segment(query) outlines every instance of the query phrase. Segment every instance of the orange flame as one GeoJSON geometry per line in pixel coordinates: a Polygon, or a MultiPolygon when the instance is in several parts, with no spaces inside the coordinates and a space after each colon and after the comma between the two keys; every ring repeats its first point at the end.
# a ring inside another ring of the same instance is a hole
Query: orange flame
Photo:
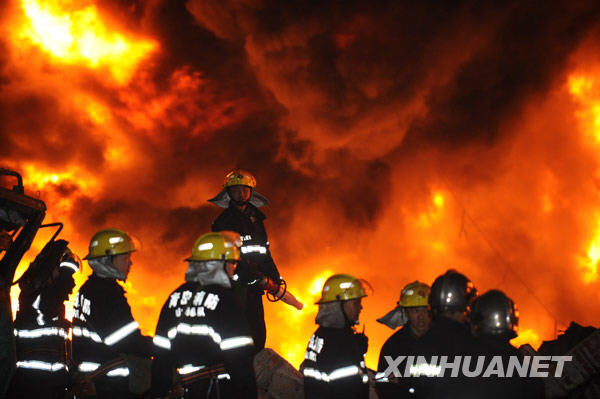
{"type": "MultiPolygon", "coordinates": [[[[63,132],[60,125],[50,132],[59,140],[78,140],[77,134],[86,133],[93,161],[83,157],[64,162],[31,156],[7,164],[24,175],[26,190],[39,193],[49,207],[47,221],[65,221],[64,235],[76,253],[85,255],[92,228],[122,220],[108,215],[114,209],[104,209],[95,216],[98,226],[82,226],[75,211],[91,211],[84,206],[74,207],[81,198],[87,203],[108,198],[117,190],[125,199],[133,198],[138,219],[130,223],[147,247],[135,254],[133,270],[126,284],[128,299],[144,333],[153,334],[162,303],[183,278],[186,240],[190,247],[195,237],[187,237],[174,244],[166,242],[164,228],[145,216],[142,202],[154,202],[162,213],[185,207],[198,210],[219,183],[214,170],[196,170],[171,186],[157,188],[147,176],[153,150],[160,154],[160,162],[178,164],[181,146],[201,145],[221,134],[228,144],[213,150],[225,172],[228,163],[253,158],[228,159],[229,146],[247,146],[236,129],[265,104],[243,95],[227,97],[209,75],[190,65],[176,64],[159,79],[144,64],[158,54],[160,39],[130,29],[103,10],[101,2],[64,0],[19,0],[18,16],[5,25],[10,37],[7,65],[18,71],[19,79],[8,86],[9,100],[23,93],[51,97],[56,118],[82,127],[74,132],[63,132]],[[183,136],[174,148],[168,147],[171,132],[183,136]],[[137,176],[127,181],[135,187],[121,187],[123,174],[137,176]],[[75,189],[76,195],[63,194],[65,187],[75,189]]],[[[556,257],[565,276],[577,271],[576,287],[591,290],[597,282],[600,258],[600,218],[597,204],[581,210],[584,221],[572,224],[585,229],[574,248],[554,250],[563,240],[559,215],[569,207],[561,177],[548,167],[530,178],[522,171],[542,161],[523,162],[536,154],[538,132],[524,134],[518,127],[515,142],[494,144],[493,149],[468,148],[457,156],[442,154],[443,161],[460,163],[459,159],[480,159],[481,153],[502,152],[502,156],[518,163],[517,171],[492,170],[499,175],[472,186],[462,175],[448,182],[426,168],[432,161],[410,154],[412,166],[390,164],[392,188],[380,215],[369,215],[356,227],[325,201],[304,203],[287,214],[289,225],[268,219],[274,257],[291,290],[306,306],[302,312],[283,304],[266,303],[267,343],[297,367],[302,362],[307,341],[315,328],[316,301],[327,277],[336,272],[347,272],[368,280],[376,292],[365,299],[361,320],[366,322],[370,345],[366,363],[374,369],[381,345],[393,332],[373,321],[394,307],[402,286],[416,279],[430,283],[447,268],[457,268],[469,275],[480,291],[492,288],[505,289],[521,305],[521,334],[514,342],[538,345],[544,339],[554,338],[554,319],[539,316],[539,305],[505,265],[523,262],[532,277],[556,257]],[[500,264],[484,230],[501,242],[509,260],[500,264]],[[466,214],[467,207],[470,215],[480,216],[481,230],[466,214]]],[[[283,119],[277,121],[311,143],[316,142],[316,150],[297,148],[298,158],[286,158],[286,133],[278,132],[283,139],[277,161],[292,164],[292,169],[310,179],[314,171],[304,168],[304,155],[318,165],[342,148],[362,162],[388,158],[390,149],[399,146],[416,118],[427,118],[429,87],[415,88],[414,99],[391,100],[394,78],[373,81],[361,78],[354,95],[366,102],[391,91],[385,98],[365,108],[354,123],[321,123],[326,97],[313,86],[287,85],[288,63],[274,59],[289,38],[278,39],[265,56],[259,36],[249,38],[243,47],[252,73],[268,99],[285,109],[283,119]],[[317,103],[317,117],[304,107],[306,102],[317,103]]],[[[553,113],[574,114],[580,123],[567,138],[580,137],[585,150],[600,151],[600,72],[573,73],[550,98],[543,119],[553,113]]],[[[536,289],[550,291],[540,295],[552,310],[563,304],[564,293],[556,293],[555,281],[542,280],[536,289]]],[[[352,166],[349,162],[340,180],[335,167],[320,168],[319,178],[354,185],[352,166]]],[[[334,41],[341,53],[361,44],[363,36],[353,34],[334,35],[334,41]]],[[[20,275],[51,234],[43,230],[20,265],[16,276],[20,275]]],[[[360,102],[344,109],[342,120],[361,107],[360,102]]],[[[90,272],[87,264],[84,273],[76,275],[77,290],[90,272]]],[[[290,41],[302,46],[302,32],[291,32],[299,36],[290,41]]],[[[279,189],[271,180],[264,193],[279,189]]],[[[352,74],[345,61],[335,66],[352,74]]],[[[540,123],[525,114],[526,125],[540,123]]],[[[467,55],[448,63],[461,65],[467,55]]],[[[27,114],[13,119],[35,119],[35,115],[27,114]]],[[[196,225],[198,235],[210,228],[196,225]]],[[[18,288],[11,293],[15,306],[18,288]]],[[[461,170],[474,169],[467,162],[461,170]]],[[[305,65],[308,59],[292,60],[305,65]]]]}
{"type": "MultiPolygon", "coordinates": [[[[586,134],[588,138],[592,138],[592,145],[600,154],[600,82],[593,76],[573,75],[569,77],[568,87],[570,92],[576,101],[581,105],[581,109],[577,114],[581,124],[582,131],[586,134]]],[[[598,264],[600,260],[600,218],[598,215],[594,218],[597,222],[590,244],[589,242],[586,257],[582,257],[580,263],[582,271],[582,280],[587,284],[598,280],[598,264]]],[[[600,168],[596,173],[600,177],[600,168]]]]}
{"type": "Polygon", "coordinates": [[[56,59],[66,64],[81,64],[94,69],[106,67],[116,82],[121,85],[127,83],[131,78],[140,62],[159,46],[155,41],[146,39],[137,39],[109,28],[99,13],[97,7],[93,4],[79,8],[81,2],[75,2],[68,0],[21,0],[21,6],[28,20],[21,29],[19,37],[28,39],[56,59]]]}

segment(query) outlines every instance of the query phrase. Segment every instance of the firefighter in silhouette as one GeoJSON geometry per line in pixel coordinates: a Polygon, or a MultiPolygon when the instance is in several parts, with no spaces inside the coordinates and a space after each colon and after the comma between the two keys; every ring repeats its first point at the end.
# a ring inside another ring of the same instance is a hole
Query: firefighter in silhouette
{"type": "MultiPolygon", "coordinates": [[[[145,359],[150,359],[153,348],[151,338],[142,335],[137,323],[134,319],[123,288],[116,281],[126,281],[132,263],[131,255],[136,249],[132,238],[126,233],[117,229],[106,229],[98,232],[91,238],[87,260],[93,272],[78,292],[74,306],[73,331],[73,356],[79,371],[84,377],[92,381],[98,397],[110,398],[129,397],[131,392],[140,393],[144,389],[134,385],[129,376],[135,367],[135,376],[144,371],[145,359]]],[[[149,364],[147,382],[149,387],[149,364]]]]}
{"type": "Polygon", "coordinates": [[[319,327],[311,337],[306,350],[305,359],[300,369],[304,376],[304,388],[305,398],[310,399],[348,398],[365,399],[369,397],[369,388],[367,371],[364,361],[364,356],[368,347],[368,341],[365,335],[354,331],[354,327],[358,324],[359,316],[362,309],[361,299],[366,296],[364,282],[350,275],[344,274],[338,274],[329,278],[324,285],[321,298],[318,302],[319,310],[315,320],[319,327]]]}
{"type": "MultiPolygon", "coordinates": [[[[405,286],[401,292],[397,307],[377,321],[393,329],[403,326],[386,341],[381,350],[378,364],[377,387],[380,399],[395,398],[409,396],[418,397],[421,393],[426,391],[426,382],[424,378],[410,377],[395,378],[384,375],[389,365],[386,359],[386,355],[395,358],[399,356],[407,356],[420,354],[419,347],[422,337],[428,332],[431,322],[431,314],[428,303],[430,288],[427,284],[416,281],[405,286]]],[[[402,371],[406,364],[401,364],[402,371]]]]}
{"type": "Polygon", "coordinates": [[[185,276],[185,283],[170,294],[161,311],[154,339],[156,355],[153,367],[153,378],[152,397],[165,397],[171,389],[171,394],[178,391],[186,398],[257,398],[256,386],[252,361],[254,352],[252,338],[242,310],[231,288],[231,280],[240,257],[239,248],[241,241],[238,233],[225,231],[205,234],[195,242],[185,276]],[[174,385],[173,374],[177,375],[174,385]],[[178,386],[176,390],[172,389],[173,385],[178,386]]]}
{"type": "Polygon", "coordinates": [[[21,293],[19,299],[19,308],[15,320],[15,332],[17,355],[16,371],[8,397],[19,398],[63,398],[68,384],[68,363],[70,341],[68,339],[72,324],[65,318],[65,302],[75,286],[73,274],[81,269],[81,260],[67,248],[65,241],[59,240],[56,244],[64,243],[64,252],[50,267],[48,279],[33,290],[30,290],[32,281],[26,278],[20,280],[21,293]]]}
{"type": "Polygon", "coordinates": [[[225,209],[212,224],[212,231],[234,231],[240,234],[243,243],[241,249],[241,258],[236,274],[238,279],[234,283],[234,290],[244,309],[249,323],[257,352],[264,348],[266,339],[266,330],[262,298],[265,288],[260,286],[260,282],[267,278],[276,285],[281,282],[281,277],[271,255],[266,231],[263,223],[265,216],[258,208],[264,205],[269,205],[267,199],[255,191],[256,183],[254,176],[245,170],[235,169],[226,175],[222,190],[215,198],[208,200],[225,209]]]}
{"type": "Polygon", "coordinates": [[[459,398],[468,397],[472,391],[472,379],[464,377],[451,377],[451,370],[447,368],[436,367],[433,361],[433,356],[441,357],[446,356],[449,363],[453,362],[457,356],[476,356],[478,352],[477,344],[470,332],[467,314],[470,304],[477,292],[472,282],[463,274],[455,270],[451,269],[437,277],[432,285],[429,297],[429,303],[433,316],[433,321],[429,331],[421,339],[419,347],[420,354],[432,363],[423,365],[419,370],[419,375],[427,377],[431,377],[439,372],[443,372],[443,377],[429,378],[427,389],[431,392],[424,392],[424,396],[438,398],[459,398]]]}
{"type": "MultiPolygon", "coordinates": [[[[515,347],[510,344],[510,340],[517,337],[518,313],[515,303],[500,290],[491,290],[473,300],[469,316],[471,324],[471,331],[476,338],[480,354],[486,357],[483,370],[486,370],[493,356],[501,356],[504,367],[508,366],[510,356],[516,356],[521,363],[523,356],[515,347]]],[[[525,376],[521,377],[515,372],[511,378],[499,378],[495,376],[484,378],[480,377],[475,380],[476,388],[472,397],[483,397],[491,399],[499,398],[531,399],[544,398],[544,386],[541,379],[531,378],[525,376]]]]}

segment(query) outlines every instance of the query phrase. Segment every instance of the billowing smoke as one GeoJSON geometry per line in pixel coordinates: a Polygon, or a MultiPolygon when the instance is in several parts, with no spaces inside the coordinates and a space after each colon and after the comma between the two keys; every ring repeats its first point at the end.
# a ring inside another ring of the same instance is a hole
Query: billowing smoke
{"type": "MultiPolygon", "coordinates": [[[[145,331],[151,334],[164,298],[183,280],[184,260],[196,237],[207,231],[220,210],[205,201],[219,191],[226,171],[239,166],[255,173],[259,191],[271,200],[266,221],[275,260],[294,293],[308,303],[315,301],[324,278],[334,272],[348,272],[367,279],[374,288],[362,316],[371,342],[368,358],[371,367],[389,331],[373,321],[393,307],[402,286],[417,279],[429,283],[449,267],[467,273],[481,292],[500,287],[520,305],[522,338],[538,345],[572,320],[597,326],[600,312],[597,262],[600,257],[599,153],[598,106],[600,102],[600,43],[599,6],[589,3],[506,2],[483,5],[479,2],[390,2],[220,1],[87,2],[77,6],[64,1],[12,0],[2,6],[0,53],[0,165],[20,171],[31,194],[38,192],[49,208],[47,221],[64,221],[64,235],[83,257],[91,234],[104,227],[119,227],[142,241],[130,279],[129,300],[145,331]]],[[[268,344],[298,365],[313,327],[314,305],[300,313],[281,304],[267,305],[268,344]]],[[[31,252],[43,246],[43,232],[31,252]]]]}

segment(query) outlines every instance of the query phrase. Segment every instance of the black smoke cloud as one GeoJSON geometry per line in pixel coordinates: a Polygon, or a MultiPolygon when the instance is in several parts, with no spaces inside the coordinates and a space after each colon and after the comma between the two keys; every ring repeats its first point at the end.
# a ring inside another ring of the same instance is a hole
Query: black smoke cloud
{"type": "MultiPolygon", "coordinates": [[[[106,10],[157,36],[162,50],[144,66],[146,78],[156,84],[154,93],[168,90],[170,76],[181,67],[200,74],[212,89],[206,101],[225,103],[239,99],[245,100],[221,111],[226,115],[243,106],[251,109],[244,117],[213,130],[208,126],[193,137],[188,133],[204,123],[208,115],[190,119],[190,125],[159,126],[160,143],[152,143],[125,120],[119,120],[149,160],[149,168],[122,179],[122,184],[140,188],[138,192],[147,198],[173,188],[190,178],[209,178],[217,183],[227,169],[238,166],[248,168],[259,176],[259,184],[280,207],[273,207],[274,218],[285,221],[294,204],[307,204],[321,196],[354,226],[370,225],[376,221],[388,192],[391,165],[425,143],[431,146],[467,146],[474,140],[492,144],[498,133],[498,125],[519,112],[521,106],[533,96],[543,96],[554,78],[560,74],[571,51],[588,31],[599,11],[594,8],[532,2],[505,3],[453,2],[380,2],[368,5],[363,2],[238,2],[170,1],[146,3],[116,2],[106,4],[106,10]],[[411,101],[420,96],[425,97],[424,114],[401,127],[392,115],[403,114],[411,101]],[[360,135],[352,126],[368,123],[371,114],[377,120],[392,118],[390,126],[360,135]],[[346,140],[364,141],[365,149],[374,135],[389,143],[362,156],[361,145],[344,146],[346,140]],[[378,110],[385,107],[387,114],[377,115],[378,110]]],[[[57,112],[56,98],[35,92],[23,93],[20,98],[2,96],[3,157],[15,161],[26,158],[51,166],[74,158],[91,168],[103,166],[102,150],[111,144],[103,142],[80,120],[57,112]],[[77,141],[57,141],[56,136],[68,132],[77,137],[77,141]]],[[[114,91],[91,79],[88,83],[114,108],[121,106],[114,91]]],[[[80,221],[86,231],[99,222],[98,214],[105,214],[104,222],[109,223],[111,213],[100,206],[80,221]]],[[[140,199],[128,193],[122,200],[137,209],[140,199]]],[[[168,226],[167,216],[154,216],[159,226],[168,226]]],[[[211,218],[207,215],[198,223],[208,226],[211,218]]],[[[161,206],[156,215],[168,215],[161,206]]],[[[102,196],[94,199],[94,204],[102,204],[102,196]]],[[[176,108],[169,111],[173,114],[186,111],[176,108]]]]}
{"type": "MultiPolygon", "coordinates": [[[[341,212],[342,217],[361,227],[375,222],[388,192],[390,167],[411,148],[418,148],[421,144],[467,146],[474,141],[493,142],[498,132],[498,125],[519,112],[521,105],[533,96],[543,96],[553,79],[560,74],[569,55],[594,22],[598,9],[536,2],[495,3],[461,2],[380,2],[368,5],[363,2],[242,2],[167,1],[146,3],[112,2],[105,9],[158,36],[162,50],[144,67],[145,78],[155,83],[155,93],[167,90],[172,73],[183,68],[200,73],[212,88],[207,101],[226,102],[243,99],[221,112],[233,113],[238,106],[252,109],[243,117],[211,131],[210,125],[194,137],[189,134],[209,116],[191,120],[191,126],[159,126],[160,143],[147,142],[145,135],[125,120],[119,122],[146,154],[150,166],[141,173],[123,179],[123,184],[135,186],[146,198],[175,187],[188,179],[208,176],[217,183],[227,169],[240,165],[259,175],[259,186],[287,210],[272,209],[275,217],[282,220],[294,203],[307,204],[320,195],[341,212]],[[401,128],[393,118],[394,113],[403,114],[411,101],[418,96],[425,98],[424,114],[401,128]],[[362,134],[352,128],[387,106],[387,115],[375,116],[376,121],[391,117],[390,126],[362,134]],[[374,135],[390,143],[361,154],[361,145],[344,145],[355,137],[367,150],[374,135]]],[[[34,92],[2,97],[2,156],[15,162],[24,157],[51,166],[74,158],[92,168],[103,166],[102,150],[111,143],[102,142],[80,119],[58,112],[57,98],[34,92]],[[76,141],[56,140],[60,134],[78,137],[76,141]]],[[[119,108],[114,91],[97,82],[97,90],[108,103],[119,108]]],[[[86,231],[98,222],[97,216],[81,219],[86,231]]],[[[120,199],[135,204],[140,200],[129,194],[120,199]]],[[[90,214],[105,213],[108,223],[110,213],[100,208],[90,214]]],[[[176,108],[169,111],[173,114],[186,111],[176,108]]]]}

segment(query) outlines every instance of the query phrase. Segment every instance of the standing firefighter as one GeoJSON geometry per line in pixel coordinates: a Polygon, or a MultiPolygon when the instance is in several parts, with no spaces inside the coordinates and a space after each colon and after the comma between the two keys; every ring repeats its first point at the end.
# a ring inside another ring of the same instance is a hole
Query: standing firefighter
{"type": "MultiPolygon", "coordinates": [[[[385,356],[389,356],[394,359],[400,356],[407,356],[420,354],[419,345],[423,336],[428,332],[431,322],[431,316],[428,302],[430,289],[427,284],[416,281],[409,284],[403,288],[396,308],[377,321],[393,329],[402,326],[402,328],[393,334],[385,343],[381,349],[378,366],[378,391],[380,399],[401,397],[411,394],[415,397],[421,397],[426,391],[426,382],[424,378],[410,377],[405,377],[394,379],[390,376],[384,375],[389,365],[385,356]]],[[[403,369],[405,364],[401,364],[403,369]]]]}
{"type": "MultiPolygon", "coordinates": [[[[510,340],[517,337],[518,313],[515,303],[500,290],[491,290],[473,300],[470,313],[471,329],[478,342],[480,354],[486,356],[485,364],[483,370],[487,369],[494,356],[502,356],[502,365],[508,365],[511,357],[518,359],[521,364],[523,356],[515,347],[510,344],[510,340]]],[[[492,399],[497,398],[531,399],[544,398],[544,386],[541,379],[531,378],[514,373],[512,377],[502,378],[495,376],[476,379],[476,386],[474,396],[492,399]]]]}
{"type": "Polygon", "coordinates": [[[431,288],[429,302],[433,316],[432,326],[426,335],[422,337],[419,347],[420,352],[432,363],[423,367],[426,376],[436,375],[437,372],[443,373],[443,378],[432,378],[429,386],[433,392],[432,397],[449,398],[463,398],[472,393],[472,379],[463,377],[451,377],[451,372],[449,368],[435,367],[434,355],[440,360],[442,356],[446,356],[450,364],[460,356],[476,356],[478,351],[476,343],[470,332],[467,315],[470,304],[477,292],[472,282],[465,275],[455,270],[451,269],[436,278],[431,288]]]}
{"type": "MultiPolygon", "coordinates": [[[[68,374],[69,336],[71,324],[65,317],[64,303],[75,286],[73,274],[80,269],[81,261],[67,248],[63,251],[66,245],[64,240],[53,242],[59,246],[64,243],[53,266],[47,269],[48,279],[40,284],[36,283],[35,278],[46,273],[38,273],[36,277],[28,271],[20,281],[21,293],[19,299],[19,308],[15,321],[15,333],[17,353],[17,369],[13,379],[9,397],[18,398],[63,398],[68,384],[68,374]]],[[[31,272],[41,272],[40,268],[31,266],[31,272]]]]}
{"type": "Polygon", "coordinates": [[[254,176],[247,171],[236,169],[225,176],[224,188],[217,196],[209,201],[219,206],[226,208],[213,223],[212,231],[234,231],[240,234],[242,241],[240,264],[237,273],[239,279],[235,284],[234,288],[245,310],[246,316],[249,323],[257,352],[264,348],[266,339],[266,330],[262,297],[265,288],[259,285],[266,278],[276,286],[280,284],[281,278],[270,252],[267,235],[263,222],[266,216],[257,208],[264,205],[268,205],[268,201],[254,190],[256,183],[254,176]]]}
{"type": "Polygon", "coordinates": [[[231,289],[231,280],[240,257],[238,246],[242,244],[239,235],[233,232],[206,233],[195,242],[191,256],[187,259],[189,266],[185,274],[185,282],[171,294],[162,308],[154,339],[156,354],[153,369],[152,397],[161,397],[178,392],[187,398],[256,398],[257,394],[252,362],[253,352],[253,341],[242,310],[231,289]]]}
{"type": "Polygon", "coordinates": [[[350,275],[344,274],[338,274],[329,278],[324,285],[321,299],[317,302],[319,309],[315,322],[320,326],[310,339],[301,369],[304,376],[304,385],[305,399],[358,398],[364,399],[369,397],[369,390],[367,370],[364,361],[364,356],[367,350],[367,339],[364,334],[355,333],[354,326],[358,323],[359,315],[362,309],[361,299],[366,296],[363,282],[350,275]]]}
{"type": "Polygon", "coordinates": [[[88,378],[93,380],[98,397],[115,398],[129,396],[130,388],[134,393],[138,389],[130,384],[130,372],[137,374],[138,369],[132,367],[132,363],[143,364],[143,358],[149,359],[152,353],[152,344],[150,338],[142,335],[133,317],[123,289],[116,280],[126,281],[131,265],[131,255],[136,249],[130,236],[121,230],[113,229],[105,229],[95,234],[91,240],[87,260],[93,272],[78,292],[74,307],[73,330],[73,357],[78,366],[78,371],[88,378]]]}

